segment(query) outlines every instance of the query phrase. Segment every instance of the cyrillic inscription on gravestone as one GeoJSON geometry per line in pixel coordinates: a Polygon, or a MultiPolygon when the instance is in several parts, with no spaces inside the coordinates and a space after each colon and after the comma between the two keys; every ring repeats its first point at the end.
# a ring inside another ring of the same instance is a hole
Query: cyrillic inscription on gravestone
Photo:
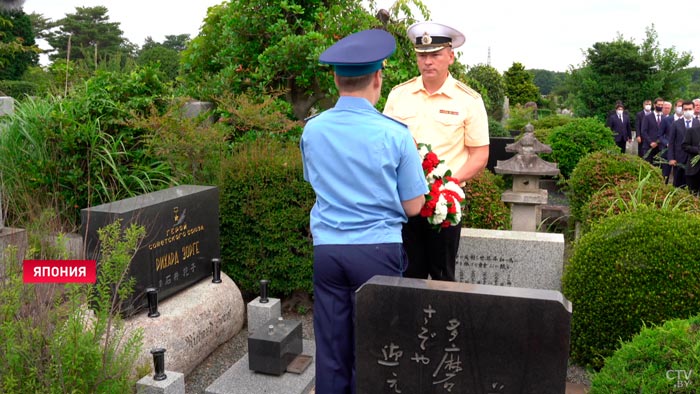
{"type": "Polygon", "coordinates": [[[158,299],[162,300],[212,274],[211,258],[219,257],[218,188],[209,186],[183,185],[81,210],[82,232],[84,236],[88,258],[97,258],[99,247],[98,229],[107,225],[121,218],[123,229],[133,223],[145,226],[146,235],[130,266],[129,274],[136,280],[134,295],[123,303],[124,312],[127,316],[147,307],[146,288],[155,287],[158,291],[158,299]]]}
{"type": "Polygon", "coordinates": [[[356,296],[356,385],[358,394],[397,393],[455,393],[508,394],[513,393],[564,394],[565,390],[570,331],[571,304],[557,291],[469,284],[379,276],[375,276],[358,290],[356,296]]]}

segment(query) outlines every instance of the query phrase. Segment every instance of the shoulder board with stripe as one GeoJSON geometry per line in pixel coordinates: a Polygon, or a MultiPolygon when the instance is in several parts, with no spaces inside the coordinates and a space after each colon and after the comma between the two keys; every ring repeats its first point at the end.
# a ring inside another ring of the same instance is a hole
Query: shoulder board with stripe
{"type": "Polygon", "coordinates": [[[386,118],[402,126],[407,128],[408,126],[404,123],[391,117],[380,112],[379,114],[385,118],[386,118]]]}
{"type": "Polygon", "coordinates": [[[411,79],[395,86],[392,89],[392,91],[402,87],[409,84],[413,83],[419,77],[415,77],[411,79]]]}
{"type": "Polygon", "coordinates": [[[481,97],[479,93],[462,82],[460,81],[456,81],[456,86],[461,90],[465,92],[471,96],[475,98],[479,98],[481,97]]]}

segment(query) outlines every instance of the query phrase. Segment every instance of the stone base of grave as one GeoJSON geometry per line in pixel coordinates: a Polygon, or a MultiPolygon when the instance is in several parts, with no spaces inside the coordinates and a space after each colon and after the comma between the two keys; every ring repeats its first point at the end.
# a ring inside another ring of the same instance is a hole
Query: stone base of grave
{"type": "Polygon", "coordinates": [[[222,283],[216,284],[211,282],[211,278],[207,278],[159,303],[158,308],[160,316],[156,318],[148,318],[148,309],[125,320],[125,328],[128,333],[139,328],[143,330],[143,349],[136,366],[149,365],[153,371],[153,360],[150,350],[157,347],[166,349],[165,358],[165,369],[188,374],[212,352],[219,346],[241,331],[245,318],[244,303],[240,291],[234,282],[225,274],[221,273],[222,283]]]}
{"type": "Polygon", "coordinates": [[[249,369],[249,358],[247,354],[218,378],[205,390],[205,394],[246,394],[255,393],[278,394],[311,394],[315,384],[315,342],[308,340],[303,340],[303,354],[312,356],[313,360],[303,373],[297,374],[286,372],[280,376],[268,375],[255,372],[249,369]]]}
{"type": "Polygon", "coordinates": [[[566,389],[565,394],[584,394],[589,393],[590,389],[584,385],[580,384],[568,383],[566,385],[566,389]]]}

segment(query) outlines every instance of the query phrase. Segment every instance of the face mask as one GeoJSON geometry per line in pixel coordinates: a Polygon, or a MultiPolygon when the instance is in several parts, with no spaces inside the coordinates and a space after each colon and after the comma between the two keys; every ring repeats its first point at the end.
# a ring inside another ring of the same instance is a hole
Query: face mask
{"type": "Polygon", "coordinates": [[[645,111],[650,111],[651,109],[651,105],[645,105],[644,108],[645,111]]]}
{"type": "Polygon", "coordinates": [[[658,112],[662,112],[663,108],[662,106],[655,106],[655,111],[658,112]]]}
{"type": "Polygon", "coordinates": [[[687,110],[685,111],[684,111],[683,115],[685,119],[692,119],[692,118],[694,115],[694,111],[692,110],[687,110]]]}
{"type": "Polygon", "coordinates": [[[683,112],[682,106],[680,107],[676,107],[675,112],[676,110],[676,114],[680,116],[683,112]]]}
{"type": "Polygon", "coordinates": [[[616,111],[618,116],[621,116],[623,114],[623,110],[618,110],[616,111]]]}

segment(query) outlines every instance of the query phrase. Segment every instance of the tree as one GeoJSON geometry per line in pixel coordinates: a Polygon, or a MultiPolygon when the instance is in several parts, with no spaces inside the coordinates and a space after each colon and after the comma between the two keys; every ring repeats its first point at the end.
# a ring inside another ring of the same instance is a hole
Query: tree
{"type": "Polygon", "coordinates": [[[538,88],[541,94],[544,95],[555,94],[563,89],[566,77],[566,73],[539,69],[526,70],[533,75],[533,82],[538,88]]]}
{"type": "Polygon", "coordinates": [[[580,68],[571,70],[571,75],[568,82],[573,97],[574,111],[581,116],[591,116],[603,120],[608,112],[613,109],[614,103],[621,99],[628,107],[640,105],[646,99],[653,99],[660,96],[672,100],[681,96],[685,86],[690,84],[689,74],[681,70],[692,61],[692,56],[685,52],[678,54],[674,47],[663,50],[659,49],[656,33],[652,25],[646,32],[646,37],[641,47],[619,35],[616,39],[610,42],[598,42],[586,51],[586,58],[580,68]]]}
{"type": "Polygon", "coordinates": [[[533,81],[533,76],[525,70],[524,66],[518,62],[514,62],[510,68],[504,73],[504,77],[506,86],[506,95],[508,96],[510,105],[520,104],[524,104],[528,102],[536,102],[539,98],[540,95],[539,90],[533,81]]]}
{"type": "Polygon", "coordinates": [[[108,9],[102,5],[94,7],[76,7],[76,13],[67,15],[53,24],[58,29],[48,32],[46,39],[55,51],[49,54],[50,60],[65,59],[68,51],[70,37],[70,59],[97,59],[98,61],[121,55],[130,55],[135,46],[123,37],[123,31],[119,28],[120,22],[109,22],[108,9]]]}
{"type": "Polygon", "coordinates": [[[162,43],[155,42],[150,36],[146,38],[144,44],[138,54],[137,59],[137,63],[141,65],[153,64],[157,64],[159,68],[167,78],[169,80],[175,80],[178,74],[179,68],[180,52],[184,50],[189,40],[189,34],[182,34],[180,35],[169,35],[165,37],[165,41],[162,43]]]}
{"type": "Polygon", "coordinates": [[[31,20],[28,15],[23,12],[21,8],[2,8],[0,11],[0,80],[20,80],[28,67],[38,63],[38,54],[40,51],[36,45],[31,20]]]}
{"type": "MultiPolygon", "coordinates": [[[[181,69],[189,94],[203,100],[230,91],[237,93],[247,91],[262,95],[283,91],[285,100],[292,105],[296,118],[305,118],[312,107],[320,103],[322,107],[328,104],[323,101],[335,95],[331,69],[318,63],[319,54],[339,39],[357,31],[369,28],[383,28],[393,33],[397,39],[398,47],[396,52],[389,60],[384,82],[387,92],[393,85],[416,75],[415,55],[406,36],[406,26],[414,21],[411,12],[414,5],[422,12],[428,11],[419,0],[397,0],[389,11],[378,12],[377,17],[365,9],[361,0],[290,0],[283,2],[271,2],[263,0],[233,0],[210,8],[199,35],[192,40],[183,54],[181,69]]],[[[369,9],[374,10],[374,1],[369,1],[369,9]]]]}
{"type": "Polygon", "coordinates": [[[496,69],[489,65],[481,64],[469,68],[467,76],[479,82],[488,93],[485,103],[488,114],[497,120],[501,119],[503,115],[503,105],[506,92],[506,84],[504,79],[496,69]]]}

